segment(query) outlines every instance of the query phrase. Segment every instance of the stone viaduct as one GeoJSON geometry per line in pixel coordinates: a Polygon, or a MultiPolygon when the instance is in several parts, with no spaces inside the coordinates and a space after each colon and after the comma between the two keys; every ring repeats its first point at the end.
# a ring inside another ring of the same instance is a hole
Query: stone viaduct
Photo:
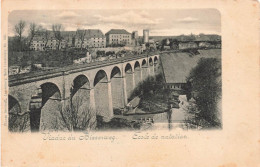
{"type": "Polygon", "coordinates": [[[47,115],[49,121],[51,120],[50,116],[53,110],[57,110],[61,107],[65,107],[69,102],[76,103],[77,99],[84,101],[84,104],[98,111],[100,115],[109,120],[114,115],[113,110],[117,108],[124,108],[128,101],[130,94],[137,84],[142,81],[148,76],[156,73],[156,69],[159,59],[159,55],[135,55],[137,56],[132,56],[87,64],[78,65],[74,65],[50,71],[44,71],[14,76],[9,76],[9,90],[8,94],[9,108],[9,113],[16,112],[19,116],[29,112],[31,129],[39,130],[39,123],[42,117],[47,115]]]}

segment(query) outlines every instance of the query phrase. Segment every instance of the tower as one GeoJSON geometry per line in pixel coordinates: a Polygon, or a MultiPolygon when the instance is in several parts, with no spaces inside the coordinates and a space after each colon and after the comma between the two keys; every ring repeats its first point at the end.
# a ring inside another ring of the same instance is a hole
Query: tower
{"type": "Polygon", "coordinates": [[[149,41],[149,30],[148,29],[144,29],[143,32],[143,39],[144,43],[148,43],[149,41]]]}

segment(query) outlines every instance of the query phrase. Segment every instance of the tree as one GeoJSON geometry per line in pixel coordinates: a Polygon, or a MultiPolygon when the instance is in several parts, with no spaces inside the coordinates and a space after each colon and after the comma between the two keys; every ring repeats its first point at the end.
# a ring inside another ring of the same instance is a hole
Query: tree
{"type": "Polygon", "coordinates": [[[20,47],[20,51],[22,51],[22,36],[25,29],[26,23],[25,21],[21,20],[15,25],[14,30],[15,33],[18,38],[19,43],[20,47]]]}
{"type": "Polygon", "coordinates": [[[221,63],[219,59],[213,58],[202,58],[198,63],[198,65],[193,69],[192,70],[188,78],[187,77],[187,81],[191,83],[191,93],[196,94],[194,97],[197,106],[198,112],[196,115],[197,122],[201,122],[201,126],[204,127],[220,127],[221,125],[221,121],[219,117],[220,112],[218,108],[218,103],[220,99],[221,95],[221,63]]]}
{"type": "Polygon", "coordinates": [[[45,50],[47,50],[46,47],[47,49],[48,39],[49,41],[49,36],[50,34],[48,30],[44,30],[44,34],[46,42],[45,40],[45,50]]]}
{"type": "Polygon", "coordinates": [[[60,44],[63,38],[62,37],[61,32],[63,29],[63,28],[62,24],[53,24],[52,26],[52,30],[54,34],[54,36],[58,43],[58,46],[56,45],[57,50],[61,49],[60,48],[60,44]]]}
{"type": "Polygon", "coordinates": [[[80,48],[82,51],[82,45],[83,45],[86,33],[86,32],[87,31],[83,30],[78,29],[77,32],[78,37],[81,42],[81,46],[80,48]]]}
{"type": "Polygon", "coordinates": [[[99,57],[103,57],[105,55],[105,51],[101,51],[99,50],[96,52],[98,58],[99,57]]]}
{"type": "Polygon", "coordinates": [[[29,39],[28,47],[30,47],[33,39],[37,32],[37,25],[34,23],[30,23],[29,31],[29,35],[30,41],[29,39]]]}
{"type": "Polygon", "coordinates": [[[29,113],[25,113],[21,114],[19,113],[15,113],[9,112],[8,127],[9,131],[12,132],[24,132],[29,130],[29,122],[30,116],[29,118],[29,113]]]}
{"type": "Polygon", "coordinates": [[[70,104],[69,104],[65,107],[59,106],[58,112],[55,115],[55,117],[50,125],[48,125],[44,122],[42,122],[41,129],[43,130],[64,131],[83,131],[95,129],[97,124],[97,112],[86,104],[80,97],[76,97],[72,99],[72,97],[70,97],[70,104]]]}

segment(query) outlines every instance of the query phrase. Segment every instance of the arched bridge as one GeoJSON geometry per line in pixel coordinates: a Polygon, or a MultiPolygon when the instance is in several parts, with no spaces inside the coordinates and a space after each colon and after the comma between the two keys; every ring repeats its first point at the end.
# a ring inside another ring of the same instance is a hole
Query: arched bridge
{"type": "Polygon", "coordinates": [[[122,108],[128,103],[128,98],[137,84],[142,81],[150,75],[155,75],[157,66],[159,59],[159,55],[138,55],[134,56],[114,59],[108,61],[89,63],[91,64],[74,65],[50,71],[42,71],[35,73],[24,74],[15,76],[9,76],[9,113],[15,113],[22,116],[25,113],[30,113],[30,124],[31,129],[39,130],[42,119],[47,118],[44,122],[53,121],[52,118],[55,118],[55,111],[59,110],[68,104],[73,103],[83,102],[83,105],[88,106],[98,111],[100,115],[108,119],[113,117],[113,109],[122,108]]]}

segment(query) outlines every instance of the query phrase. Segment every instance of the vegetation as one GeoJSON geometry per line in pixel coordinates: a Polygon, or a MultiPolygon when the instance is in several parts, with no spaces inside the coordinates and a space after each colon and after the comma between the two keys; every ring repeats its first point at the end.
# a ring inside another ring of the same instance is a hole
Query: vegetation
{"type": "Polygon", "coordinates": [[[44,122],[42,122],[41,130],[65,131],[81,131],[92,130],[96,128],[97,112],[85,104],[81,97],[76,97],[72,103],[72,98],[70,105],[68,105],[64,108],[61,106],[59,106],[59,111],[56,116],[56,119],[50,124],[52,125],[48,125],[44,122]]]}
{"type": "Polygon", "coordinates": [[[193,96],[195,100],[196,108],[193,107],[191,112],[195,112],[195,118],[189,121],[195,122],[199,126],[206,128],[221,127],[221,121],[219,108],[218,104],[221,97],[222,88],[221,77],[221,63],[219,59],[213,58],[201,58],[198,64],[191,72],[187,80],[191,85],[189,91],[193,96]]]}
{"type": "Polygon", "coordinates": [[[157,112],[166,110],[168,108],[169,104],[173,104],[176,107],[178,105],[176,99],[172,96],[171,95],[171,90],[167,88],[164,88],[164,79],[163,74],[159,74],[155,76],[150,76],[145,80],[139,84],[137,86],[132,93],[129,99],[127,100],[131,101],[134,97],[140,97],[141,99],[139,106],[143,111],[150,112],[157,112]]]}
{"type": "Polygon", "coordinates": [[[63,24],[53,24],[52,26],[52,30],[54,34],[55,39],[58,41],[57,50],[61,49],[60,48],[60,45],[61,41],[63,38],[62,34],[61,36],[61,31],[65,28],[61,25],[63,24]]]}
{"type": "Polygon", "coordinates": [[[119,43],[121,44],[112,44],[106,46],[108,47],[123,47],[127,45],[123,43],[119,43]]]}
{"type": "Polygon", "coordinates": [[[104,122],[103,118],[101,116],[97,116],[97,127],[95,127],[99,130],[109,130],[114,129],[112,130],[118,129],[122,129],[127,130],[140,129],[141,125],[140,122],[133,121],[121,118],[113,118],[108,122],[104,122]]]}
{"type": "Polygon", "coordinates": [[[25,132],[29,130],[29,120],[30,116],[29,118],[29,113],[24,113],[26,114],[21,115],[17,113],[9,113],[8,126],[9,131],[12,132],[25,132]]]}

